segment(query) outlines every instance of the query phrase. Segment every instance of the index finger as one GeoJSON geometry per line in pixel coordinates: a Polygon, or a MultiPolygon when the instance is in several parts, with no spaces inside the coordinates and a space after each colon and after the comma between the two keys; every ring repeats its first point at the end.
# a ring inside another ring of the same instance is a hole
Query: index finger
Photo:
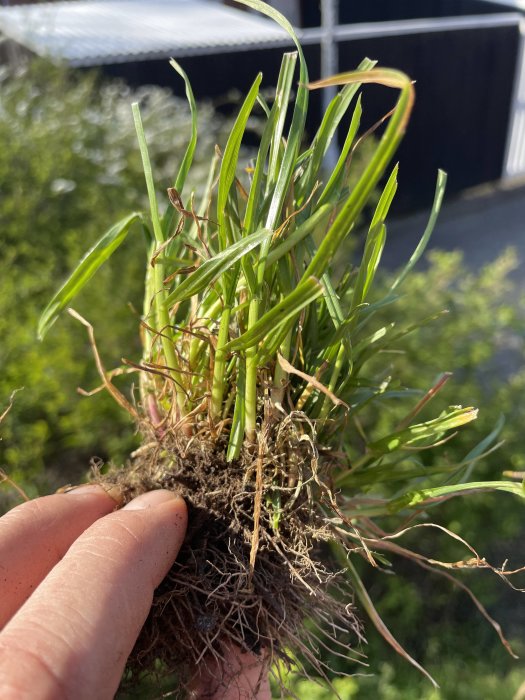
{"type": "Polygon", "coordinates": [[[127,660],[151,606],[154,591],[173,563],[184,538],[187,519],[186,505],[182,499],[167,491],[154,491],[139,497],[122,509],[97,521],[77,539],[66,554],[0,634],[0,698],[33,699],[36,687],[40,698],[74,698],[78,700],[106,700],[114,696],[127,660]]]}
{"type": "Polygon", "coordinates": [[[61,559],[78,536],[98,519],[108,514],[117,507],[116,501],[99,486],[92,485],[80,487],[68,493],[51,495],[33,500],[16,507],[0,518],[0,582],[2,586],[2,594],[0,598],[0,629],[3,627],[57,562],[61,559]]]}

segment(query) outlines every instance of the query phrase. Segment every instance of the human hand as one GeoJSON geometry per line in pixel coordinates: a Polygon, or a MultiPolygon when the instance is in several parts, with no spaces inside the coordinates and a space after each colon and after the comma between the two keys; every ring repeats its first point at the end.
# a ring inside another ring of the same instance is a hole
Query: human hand
{"type": "Polygon", "coordinates": [[[154,590],[169,570],[182,544],[187,524],[187,513],[184,500],[167,491],[154,491],[139,497],[115,512],[116,502],[101,488],[93,485],[27,502],[7,513],[0,520],[0,696],[3,700],[102,700],[113,697],[118,687],[127,659],[150,609],[154,590]]]}
{"type": "MultiPolygon", "coordinates": [[[[102,488],[92,485],[31,501],[15,508],[0,519],[0,699],[5,700],[63,700],[103,700],[114,697],[126,662],[151,606],[153,592],[175,560],[183,540],[187,522],[185,502],[168,491],[156,491],[142,495],[117,512],[117,503],[102,488]]],[[[226,669],[210,676],[210,665],[199,679],[194,697],[218,700],[269,699],[270,693],[259,658],[230,648],[225,652],[226,669]]]]}

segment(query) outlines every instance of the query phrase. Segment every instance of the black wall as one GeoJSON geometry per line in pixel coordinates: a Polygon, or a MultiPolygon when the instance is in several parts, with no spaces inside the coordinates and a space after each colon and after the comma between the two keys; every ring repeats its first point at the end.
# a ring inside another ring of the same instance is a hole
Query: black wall
{"type": "MultiPolygon", "coordinates": [[[[512,10],[496,3],[486,2],[482,0],[367,0],[360,2],[353,0],[339,0],[339,24],[346,24],[366,22],[388,21],[421,18],[435,18],[494,13],[499,13],[512,10]]],[[[301,0],[301,18],[303,27],[312,27],[319,26],[321,22],[320,4],[319,0],[301,0]]]]}
{"type": "MultiPolygon", "coordinates": [[[[427,206],[432,196],[437,168],[441,168],[448,172],[448,194],[486,182],[499,179],[502,173],[519,36],[518,27],[500,27],[488,29],[453,31],[347,42],[340,45],[340,70],[349,70],[366,55],[378,60],[380,65],[400,68],[416,81],[416,103],[408,131],[399,151],[400,169],[400,187],[396,198],[398,207],[411,209],[427,206]]],[[[394,106],[397,93],[386,88],[371,86],[364,89],[364,115],[368,126],[394,106]]]]}
{"type": "Polygon", "coordinates": [[[368,22],[397,20],[421,18],[437,18],[505,12],[504,7],[496,3],[485,2],[478,0],[377,0],[357,3],[353,0],[340,0],[340,23],[368,22]]]}

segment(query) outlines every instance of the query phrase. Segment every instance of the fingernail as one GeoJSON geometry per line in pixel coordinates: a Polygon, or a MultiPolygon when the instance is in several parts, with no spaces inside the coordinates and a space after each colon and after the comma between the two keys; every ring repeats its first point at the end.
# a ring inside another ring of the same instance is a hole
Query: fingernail
{"type": "Polygon", "coordinates": [[[98,484],[82,484],[77,486],[69,486],[59,490],[58,492],[66,493],[67,494],[80,495],[103,492],[115,501],[119,505],[121,505],[123,498],[121,489],[115,485],[111,486],[105,486],[98,484]]]}
{"type": "Polygon", "coordinates": [[[166,502],[180,498],[179,496],[171,491],[165,490],[155,490],[141,495],[129,502],[123,509],[135,510],[151,508],[166,502]]]}

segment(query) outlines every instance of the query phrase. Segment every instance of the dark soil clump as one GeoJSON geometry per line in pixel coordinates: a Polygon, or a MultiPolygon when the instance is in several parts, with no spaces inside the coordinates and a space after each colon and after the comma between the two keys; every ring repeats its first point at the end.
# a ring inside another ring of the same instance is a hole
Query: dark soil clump
{"type": "Polygon", "coordinates": [[[126,469],[113,469],[101,478],[104,484],[119,484],[126,502],[146,491],[158,488],[171,489],[184,497],[189,508],[189,529],[178,559],[156,592],[153,607],[130,659],[131,674],[161,667],[165,673],[175,672],[189,682],[196,667],[221,660],[226,645],[232,644],[265,657],[268,661],[280,659],[288,666],[298,653],[302,664],[324,677],[323,665],[315,654],[320,645],[348,656],[351,645],[361,638],[361,629],[353,611],[351,594],[342,578],[318,561],[322,544],[338,536],[318,505],[321,500],[329,506],[331,496],[316,449],[313,429],[303,414],[296,414],[260,432],[258,445],[251,451],[246,449],[238,460],[226,462],[226,442],[204,428],[191,438],[168,432],[161,437],[150,432],[142,448],[136,451],[126,469]]]}

